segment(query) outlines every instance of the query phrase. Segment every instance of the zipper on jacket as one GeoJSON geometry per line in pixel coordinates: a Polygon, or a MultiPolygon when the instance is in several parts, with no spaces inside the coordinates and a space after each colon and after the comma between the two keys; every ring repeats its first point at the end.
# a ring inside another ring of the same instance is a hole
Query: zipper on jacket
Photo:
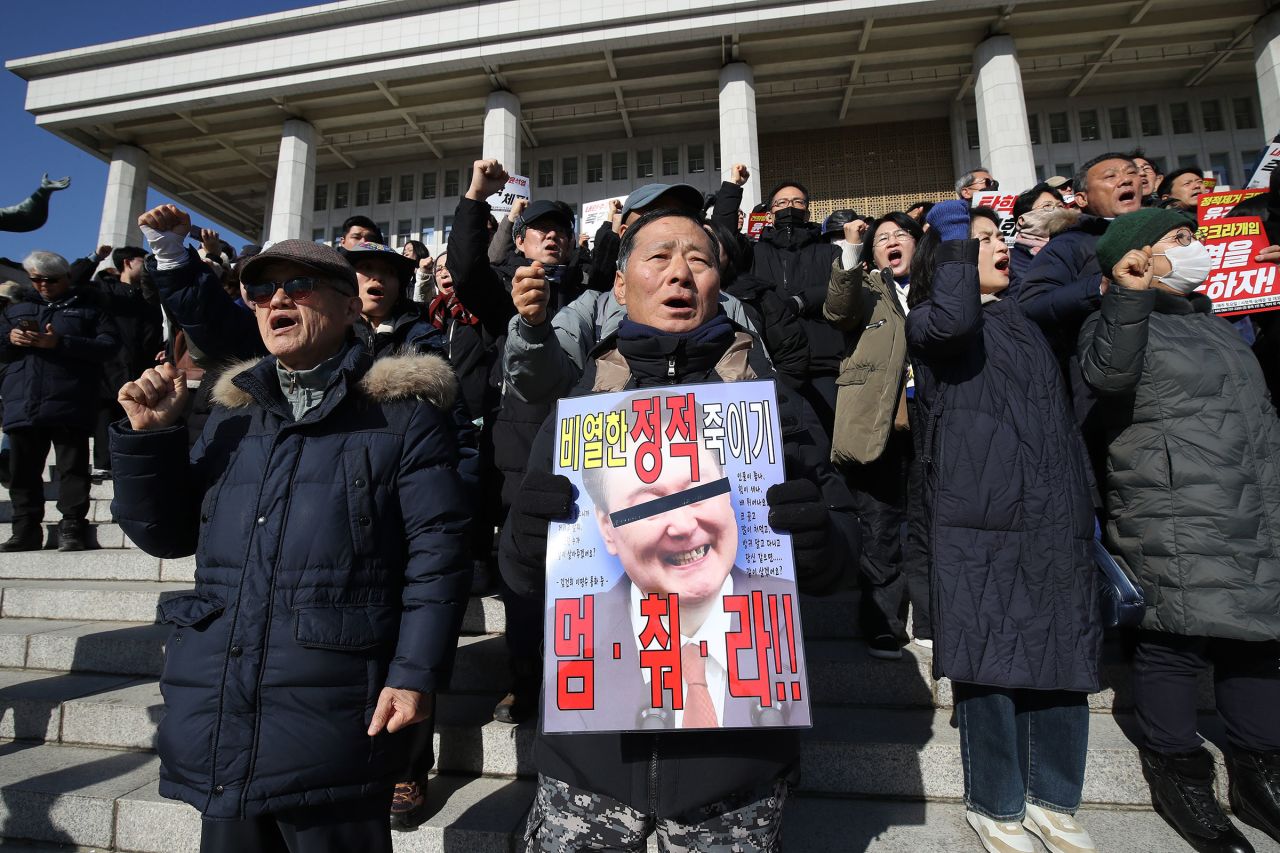
{"type": "Polygon", "coordinates": [[[668,357],[668,364],[667,377],[673,384],[676,378],[676,357],[674,353],[668,357]]]}
{"type": "Polygon", "coordinates": [[[656,818],[658,811],[658,743],[659,735],[653,734],[651,744],[651,753],[649,767],[648,789],[649,811],[656,818]]]}

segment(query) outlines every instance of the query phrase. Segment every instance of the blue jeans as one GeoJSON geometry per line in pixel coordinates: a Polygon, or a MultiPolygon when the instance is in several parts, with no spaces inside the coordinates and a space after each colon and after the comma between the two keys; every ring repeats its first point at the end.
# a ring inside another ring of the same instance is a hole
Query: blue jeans
{"type": "Polygon", "coordinates": [[[1053,812],[1074,814],[1080,805],[1088,744],[1089,716],[1086,694],[1077,692],[1010,689],[955,682],[953,686],[961,741],[966,807],[996,821],[1021,821],[1027,801],[1053,812]]]}

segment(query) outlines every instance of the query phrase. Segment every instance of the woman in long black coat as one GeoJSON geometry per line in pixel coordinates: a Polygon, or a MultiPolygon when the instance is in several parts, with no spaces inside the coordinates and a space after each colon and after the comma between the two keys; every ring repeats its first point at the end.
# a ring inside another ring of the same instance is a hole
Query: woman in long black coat
{"type": "Polygon", "coordinates": [[[968,209],[961,200],[936,205],[927,217],[931,228],[917,249],[906,330],[917,379],[917,399],[927,415],[924,431],[925,503],[931,530],[931,585],[935,675],[952,678],[961,737],[967,818],[987,850],[1037,850],[1027,832],[1068,841],[1080,850],[1094,850],[1087,832],[1071,818],[1080,804],[1088,736],[1087,694],[1099,689],[1098,664],[1102,631],[1097,610],[1095,576],[1089,550],[1093,529],[1085,456],[1055,356],[1036,324],[1027,318],[1016,301],[999,298],[1008,283],[1008,252],[993,214],[979,210],[970,224],[968,209]]]}

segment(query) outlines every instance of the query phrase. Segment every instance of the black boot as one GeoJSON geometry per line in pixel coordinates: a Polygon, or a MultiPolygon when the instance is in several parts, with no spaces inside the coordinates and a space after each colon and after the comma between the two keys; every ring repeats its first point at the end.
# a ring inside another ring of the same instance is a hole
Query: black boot
{"type": "Polygon", "coordinates": [[[12,527],[12,534],[9,539],[0,544],[0,552],[8,553],[41,550],[44,544],[43,529],[40,523],[21,520],[14,520],[12,527]]]}
{"type": "Polygon", "coordinates": [[[537,715],[541,696],[541,661],[536,659],[520,658],[511,658],[511,665],[513,686],[511,690],[495,707],[493,715],[496,721],[509,724],[518,724],[537,715]]]}
{"type": "Polygon", "coordinates": [[[87,548],[84,532],[84,522],[76,519],[63,519],[58,525],[58,535],[59,541],[58,548],[59,552],[83,551],[87,548]]]}
{"type": "Polygon", "coordinates": [[[1201,853],[1254,853],[1254,849],[1227,817],[1217,800],[1214,791],[1214,762],[1209,752],[1202,748],[1190,752],[1165,754],[1142,750],[1141,757],[1144,774],[1151,788],[1154,808],[1192,848],[1201,853]]]}
{"type": "Polygon", "coordinates": [[[1274,839],[1280,842],[1280,750],[1260,753],[1234,749],[1228,759],[1229,775],[1229,797],[1232,809],[1236,816],[1245,823],[1261,830],[1274,839]]]}

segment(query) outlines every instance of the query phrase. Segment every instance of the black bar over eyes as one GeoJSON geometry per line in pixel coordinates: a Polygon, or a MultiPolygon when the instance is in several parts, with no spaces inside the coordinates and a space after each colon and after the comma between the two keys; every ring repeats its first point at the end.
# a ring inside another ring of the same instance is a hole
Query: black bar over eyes
{"type": "Polygon", "coordinates": [[[715,481],[695,486],[679,492],[652,499],[638,505],[610,513],[610,521],[615,528],[656,515],[686,506],[730,492],[730,482],[727,476],[715,481]]]}

